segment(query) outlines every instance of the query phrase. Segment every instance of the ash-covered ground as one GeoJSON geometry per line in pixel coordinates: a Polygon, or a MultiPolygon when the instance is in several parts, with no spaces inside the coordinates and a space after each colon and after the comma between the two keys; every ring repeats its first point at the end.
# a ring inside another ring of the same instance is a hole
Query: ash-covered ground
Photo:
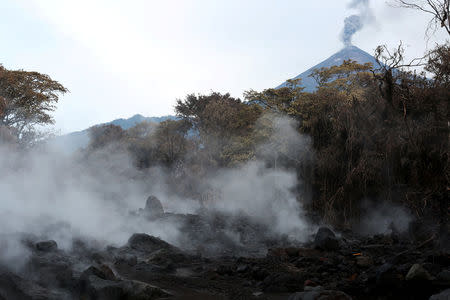
{"type": "MultiPolygon", "coordinates": [[[[105,245],[95,240],[73,238],[71,248],[61,249],[58,245],[58,239],[28,234],[17,234],[1,237],[0,250],[22,249],[23,253],[10,253],[10,263],[3,261],[0,270],[0,299],[213,299],[450,299],[450,253],[447,240],[437,235],[433,228],[420,223],[412,223],[407,232],[398,232],[393,225],[386,234],[360,236],[351,232],[336,232],[326,227],[319,227],[312,232],[307,241],[299,241],[291,236],[276,234],[268,226],[248,216],[206,211],[195,214],[165,213],[159,200],[153,196],[148,199],[145,208],[130,213],[130,219],[138,219],[142,222],[158,223],[162,227],[175,223],[179,225],[179,238],[176,246],[145,232],[138,232],[129,237],[128,242],[120,246],[105,245]],[[14,249],[7,241],[18,241],[14,249]]],[[[65,226],[62,222],[54,226],[65,226]]]]}

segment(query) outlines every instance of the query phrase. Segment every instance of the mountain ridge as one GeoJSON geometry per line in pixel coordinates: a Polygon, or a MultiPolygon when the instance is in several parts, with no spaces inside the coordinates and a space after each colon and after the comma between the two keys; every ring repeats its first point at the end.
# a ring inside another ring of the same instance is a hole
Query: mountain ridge
{"type": "Polygon", "coordinates": [[[125,130],[133,127],[139,123],[146,121],[156,123],[160,123],[167,120],[174,120],[177,118],[175,116],[169,115],[157,117],[146,117],[140,114],[136,114],[131,117],[126,119],[122,118],[116,119],[112,121],[91,126],[89,128],[54,137],[48,142],[51,146],[66,153],[70,153],[74,152],[79,149],[84,148],[88,145],[90,137],[89,136],[89,130],[97,126],[110,125],[110,124],[118,126],[125,130]]]}

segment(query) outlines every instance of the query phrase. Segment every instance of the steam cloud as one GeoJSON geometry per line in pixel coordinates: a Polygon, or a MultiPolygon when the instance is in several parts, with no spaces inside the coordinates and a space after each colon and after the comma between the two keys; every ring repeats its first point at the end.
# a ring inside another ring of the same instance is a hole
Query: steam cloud
{"type": "Polygon", "coordinates": [[[348,7],[354,9],[356,9],[360,12],[357,14],[351,15],[344,20],[344,28],[341,34],[341,39],[345,46],[350,46],[352,43],[352,38],[355,33],[362,29],[365,25],[374,21],[374,16],[372,11],[370,7],[369,0],[353,0],[348,7]]]}
{"type": "Polygon", "coordinates": [[[360,223],[354,230],[364,235],[383,234],[390,233],[394,227],[397,232],[406,232],[410,223],[413,219],[412,215],[406,208],[396,205],[383,202],[381,203],[376,202],[365,199],[362,205],[362,210],[364,213],[360,223]]]}
{"type": "MultiPolygon", "coordinates": [[[[200,209],[199,202],[194,199],[181,198],[170,192],[173,188],[168,183],[168,175],[159,167],[143,172],[135,169],[126,153],[112,153],[108,150],[90,155],[88,159],[75,156],[67,156],[48,149],[35,150],[27,153],[19,152],[0,144],[0,263],[17,265],[26,261],[27,249],[23,248],[20,241],[25,234],[44,239],[54,239],[61,248],[70,250],[75,239],[81,239],[97,247],[102,247],[110,244],[118,246],[123,245],[133,233],[143,232],[160,237],[168,242],[182,247],[180,225],[175,223],[168,226],[157,221],[149,221],[129,214],[143,207],[148,196],[153,193],[160,199],[166,212],[181,213],[194,213],[200,209]]],[[[263,161],[272,159],[275,149],[268,153],[260,153],[260,161],[252,161],[238,168],[216,170],[204,184],[210,188],[219,189],[224,197],[220,202],[212,203],[211,209],[235,215],[243,213],[250,216],[272,228],[274,234],[284,234],[293,235],[296,241],[306,240],[309,226],[303,217],[301,205],[295,195],[299,183],[295,173],[278,168],[268,167],[263,161]]],[[[273,121],[272,132],[283,145],[286,153],[278,155],[291,155],[288,150],[295,148],[297,154],[300,147],[307,153],[310,147],[310,139],[297,133],[291,120],[269,117],[273,121]]],[[[261,145],[264,150],[267,145],[261,145]]]]}

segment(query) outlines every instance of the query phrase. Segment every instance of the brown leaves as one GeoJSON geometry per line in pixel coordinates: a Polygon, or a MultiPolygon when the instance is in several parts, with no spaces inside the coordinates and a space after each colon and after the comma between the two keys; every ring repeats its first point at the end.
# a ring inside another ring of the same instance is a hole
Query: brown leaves
{"type": "Polygon", "coordinates": [[[0,125],[12,128],[20,140],[25,131],[32,131],[34,125],[53,124],[53,119],[50,114],[56,108],[55,104],[59,101],[59,95],[68,92],[66,88],[58,82],[53,80],[47,75],[36,72],[29,72],[21,70],[8,70],[0,65],[0,125]]]}

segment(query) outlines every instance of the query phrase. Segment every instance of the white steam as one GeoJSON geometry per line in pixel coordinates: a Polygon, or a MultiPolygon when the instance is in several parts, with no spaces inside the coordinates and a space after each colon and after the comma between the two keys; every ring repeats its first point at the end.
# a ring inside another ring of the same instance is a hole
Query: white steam
{"type": "Polygon", "coordinates": [[[302,210],[298,201],[292,192],[296,185],[296,175],[292,173],[266,168],[262,162],[251,162],[239,168],[221,171],[210,181],[213,187],[222,191],[222,200],[212,203],[212,207],[220,211],[224,211],[230,213],[244,213],[248,215],[262,223],[269,225],[274,232],[280,234],[287,234],[297,239],[304,239],[306,230],[308,229],[306,222],[301,218],[302,214],[302,210]]]}
{"type": "Polygon", "coordinates": [[[398,206],[384,202],[380,203],[371,202],[366,200],[363,203],[362,209],[364,214],[359,225],[356,229],[362,234],[367,235],[391,233],[393,231],[402,232],[406,232],[410,223],[413,219],[410,213],[404,207],[398,206]]]}
{"type": "MultiPolygon", "coordinates": [[[[166,179],[168,175],[158,168],[148,170],[144,173],[133,168],[127,154],[111,151],[98,152],[86,158],[67,156],[47,149],[30,152],[15,152],[11,147],[0,146],[0,262],[6,262],[19,258],[25,261],[26,249],[20,247],[21,243],[11,236],[33,235],[41,239],[54,239],[62,249],[70,249],[74,238],[81,238],[103,246],[107,244],[123,245],[134,232],[146,232],[179,246],[180,237],[179,224],[163,225],[157,221],[151,222],[133,215],[129,213],[143,207],[148,196],[154,193],[161,201],[165,210],[178,213],[193,213],[201,207],[198,199],[184,199],[173,195],[166,179]]],[[[303,212],[295,189],[299,184],[295,173],[284,170],[277,166],[268,166],[264,161],[252,161],[238,168],[217,170],[203,184],[208,187],[220,191],[221,199],[213,203],[210,207],[223,212],[249,215],[273,229],[274,234],[289,234],[299,240],[303,240],[308,227],[303,217],[303,212]]],[[[272,118],[271,133],[274,138],[266,145],[261,145],[259,157],[269,161],[273,155],[294,161],[302,160],[309,151],[309,139],[299,135],[290,120],[281,118],[272,118]]]]}

